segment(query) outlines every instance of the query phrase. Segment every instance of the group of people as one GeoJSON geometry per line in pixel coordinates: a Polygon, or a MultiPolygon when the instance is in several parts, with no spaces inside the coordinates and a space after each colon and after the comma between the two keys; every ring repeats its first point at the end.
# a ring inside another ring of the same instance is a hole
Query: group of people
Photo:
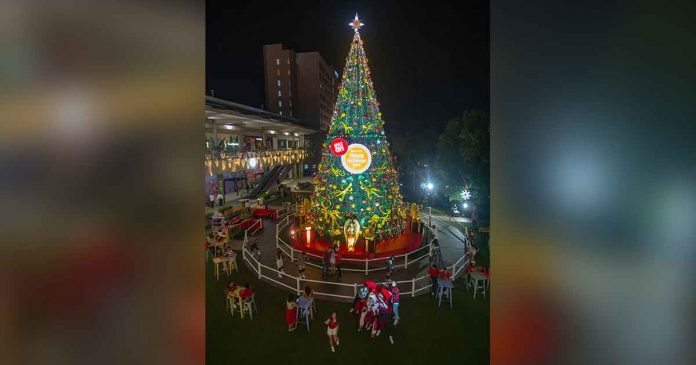
{"type": "Polygon", "coordinates": [[[337,273],[337,279],[341,280],[340,279],[342,275],[341,269],[342,259],[339,249],[338,245],[334,243],[325,253],[323,259],[322,278],[325,279],[328,275],[330,270],[337,273]]]}
{"type": "MultiPolygon", "coordinates": [[[[286,302],[286,314],[285,316],[288,327],[288,332],[292,332],[296,329],[298,320],[297,315],[300,300],[304,300],[305,303],[313,301],[314,297],[313,292],[310,286],[306,286],[303,294],[300,296],[293,294],[289,295],[286,302]]],[[[338,333],[339,325],[335,311],[324,322],[327,327],[327,334],[330,346],[332,352],[335,352],[335,346],[339,346],[339,340],[338,333]]],[[[314,318],[313,313],[314,307],[310,306],[307,310],[312,311],[312,312],[307,314],[314,318]]]]}
{"type": "MultiPolygon", "coordinates": [[[[286,322],[288,326],[288,331],[291,332],[295,330],[297,325],[297,309],[299,306],[299,302],[301,298],[307,301],[314,299],[314,295],[312,290],[310,286],[306,286],[301,296],[290,294],[287,299],[286,306],[286,322]]],[[[313,307],[309,309],[313,311],[313,307]]],[[[313,312],[310,316],[313,317],[313,312]]]]}
{"type": "Polygon", "coordinates": [[[218,206],[222,207],[224,204],[224,195],[220,192],[217,193],[217,195],[211,192],[208,198],[209,198],[208,205],[211,209],[212,208],[214,207],[216,202],[218,203],[218,206]]]}
{"type": "MultiPolygon", "coordinates": [[[[306,258],[304,253],[300,251],[296,257],[293,261],[297,264],[299,276],[300,278],[304,279],[306,278],[305,274],[306,266],[306,258]]],[[[285,260],[283,252],[279,247],[276,254],[276,268],[278,272],[278,276],[281,280],[285,271],[285,265],[284,267],[285,260]]]]}
{"type": "Polygon", "coordinates": [[[440,279],[452,280],[452,274],[445,269],[441,269],[434,263],[427,271],[429,277],[431,281],[431,295],[436,295],[438,290],[438,284],[437,280],[440,279]]]}
{"type": "MultiPolygon", "coordinates": [[[[248,282],[243,285],[245,286],[240,287],[237,295],[241,298],[242,308],[239,309],[243,311],[243,307],[247,304],[254,293],[254,291],[248,282]]],[[[233,295],[234,291],[239,288],[233,281],[229,281],[226,288],[229,295],[233,295]]]]}
{"type": "MultiPolygon", "coordinates": [[[[359,322],[358,333],[364,329],[374,338],[384,332],[393,345],[392,327],[397,325],[399,321],[399,311],[400,293],[397,284],[391,281],[381,285],[371,281],[365,281],[357,293],[349,311],[359,315],[359,322]],[[392,315],[394,320],[391,324],[392,315]]],[[[310,286],[306,286],[303,295],[289,294],[286,301],[285,318],[289,333],[296,329],[298,321],[297,315],[301,299],[306,303],[314,300],[314,295],[310,286]]],[[[324,321],[331,351],[335,353],[335,348],[340,345],[338,333],[339,324],[336,312],[332,312],[328,318],[324,321]]],[[[306,309],[313,312],[307,314],[314,318],[313,311],[313,305],[306,309]]]]}
{"type": "Polygon", "coordinates": [[[383,331],[393,345],[393,339],[391,331],[392,327],[391,319],[393,314],[393,326],[397,325],[400,319],[399,314],[400,291],[395,281],[389,281],[384,285],[375,283],[371,281],[365,281],[357,293],[349,311],[351,313],[356,312],[359,316],[359,320],[358,333],[364,329],[370,333],[372,338],[380,335],[383,331]]]}

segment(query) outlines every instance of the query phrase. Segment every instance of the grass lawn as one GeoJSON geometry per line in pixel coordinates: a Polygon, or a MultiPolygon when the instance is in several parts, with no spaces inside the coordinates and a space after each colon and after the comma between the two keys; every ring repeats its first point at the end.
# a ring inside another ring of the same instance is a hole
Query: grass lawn
{"type": "Polygon", "coordinates": [[[462,280],[455,281],[453,309],[444,303],[438,308],[432,296],[402,296],[400,308],[401,319],[393,334],[395,344],[391,345],[385,335],[372,339],[364,332],[356,333],[358,316],[348,313],[349,304],[322,300],[317,300],[317,314],[309,332],[302,325],[289,334],[285,321],[285,301],[289,292],[259,281],[238,256],[239,273],[234,271],[230,279],[241,284],[248,282],[255,289],[258,312],[251,321],[247,316],[243,321],[236,312],[233,318],[225,308],[224,288],[228,279],[222,271],[220,281],[215,280],[213,263],[206,263],[206,364],[254,363],[275,364],[377,364],[424,364],[428,363],[489,364],[489,299],[479,296],[474,300],[471,293],[464,290],[462,280]],[[323,322],[332,311],[336,311],[340,325],[339,333],[340,343],[335,353],[331,353],[323,322]]]}

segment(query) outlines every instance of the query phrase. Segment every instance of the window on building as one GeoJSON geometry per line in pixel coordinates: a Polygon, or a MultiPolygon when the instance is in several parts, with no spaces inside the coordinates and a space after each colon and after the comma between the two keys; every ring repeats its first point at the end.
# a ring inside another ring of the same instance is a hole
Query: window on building
{"type": "Polygon", "coordinates": [[[280,70],[278,69],[276,69],[277,75],[278,77],[280,74],[280,70]]]}
{"type": "Polygon", "coordinates": [[[281,86],[281,81],[279,78],[277,81],[277,86],[281,87],[279,86],[281,86]]]}
{"type": "Polygon", "coordinates": [[[283,115],[282,111],[279,111],[279,115],[283,116],[281,115],[283,115]]]}
{"type": "Polygon", "coordinates": [[[276,62],[276,64],[279,65],[280,63],[280,61],[277,57],[276,62]]]}
{"type": "Polygon", "coordinates": [[[291,74],[291,72],[289,68],[287,72],[288,76],[292,75],[291,74]]]}
{"type": "Polygon", "coordinates": [[[282,101],[279,100],[278,102],[278,106],[281,107],[282,107],[282,101]]]}
{"type": "Polygon", "coordinates": [[[288,56],[287,60],[287,64],[290,64],[290,61],[288,56]]]}
{"type": "Polygon", "coordinates": [[[281,97],[282,95],[281,90],[278,90],[278,96],[281,97]]]}

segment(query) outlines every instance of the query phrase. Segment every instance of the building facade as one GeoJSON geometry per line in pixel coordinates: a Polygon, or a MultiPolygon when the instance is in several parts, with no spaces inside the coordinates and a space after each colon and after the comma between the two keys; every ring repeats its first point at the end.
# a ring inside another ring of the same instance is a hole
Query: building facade
{"type": "Polygon", "coordinates": [[[282,44],[263,45],[265,85],[265,109],[283,116],[294,117],[298,117],[297,108],[297,104],[294,99],[297,94],[297,77],[295,53],[293,50],[282,49],[282,44]]]}
{"type": "Polygon", "coordinates": [[[206,149],[205,163],[206,175],[206,197],[210,194],[213,188],[217,191],[222,191],[226,196],[232,192],[239,194],[241,189],[254,185],[275,166],[287,165],[287,178],[300,178],[310,172],[305,146],[307,142],[306,137],[317,133],[316,129],[307,127],[301,120],[217,98],[206,95],[205,139],[206,149]]]}
{"type": "Polygon", "coordinates": [[[329,125],[337,95],[338,75],[334,68],[325,61],[318,52],[310,52],[296,53],[292,50],[282,49],[281,43],[263,46],[265,85],[265,94],[267,110],[283,115],[287,115],[299,118],[312,127],[322,131],[328,131],[329,125]]]}

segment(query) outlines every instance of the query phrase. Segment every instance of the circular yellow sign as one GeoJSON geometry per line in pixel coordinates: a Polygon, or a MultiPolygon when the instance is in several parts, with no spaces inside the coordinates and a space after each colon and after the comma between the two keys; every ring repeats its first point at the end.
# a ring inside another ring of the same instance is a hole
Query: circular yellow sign
{"type": "Polygon", "coordinates": [[[355,143],[349,145],[346,153],[341,156],[341,161],[344,168],[349,172],[353,174],[359,174],[367,170],[371,164],[371,154],[368,148],[361,144],[355,143]]]}

